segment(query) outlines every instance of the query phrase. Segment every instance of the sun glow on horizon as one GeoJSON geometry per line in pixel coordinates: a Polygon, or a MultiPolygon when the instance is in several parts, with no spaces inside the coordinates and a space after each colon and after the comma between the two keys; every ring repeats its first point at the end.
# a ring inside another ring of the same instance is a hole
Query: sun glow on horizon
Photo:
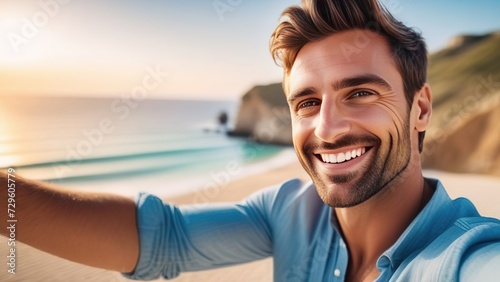
{"type": "MultiPolygon", "coordinates": [[[[99,1],[95,0],[79,1],[29,0],[25,1],[3,1],[0,13],[0,80],[2,87],[0,95],[117,96],[127,92],[142,81],[145,68],[158,65],[170,74],[163,84],[150,91],[151,97],[173,98],[177,97],[204,98],[208,95],[218,98],[234,98],[240,96],[255,84],[267,84],[281,81],[282,69],[274,65],[268,50],[269,38],[284,8],[301,2],[297,0],[290,0],[275,2],[242,2],[221,14],[215,10],[212,2],[198,0],[194,2],[176,1],[99,1]]],[[[461,24],[445,25],[437,24],[432,15],[429,20],[423,21],[418,12],[438,13],[436,7],[445,7],[452,2],[420,3],[408,1],[400,3],[395,12],[408,24],[422,29],[425,37],[430,39],[429,46],[436,46],[436,39],[447,41],[460,30],[485,30],[482,24],[491,30],[500,26],[493,23],[489,15],[499,4],[487,0],[488,9],[466,3],[457,6],[457,11],[445,15],[455,22],[459,16],[461,24]],[[486,20],[476,22],[472,17],[467,21],[463,21],[463,13],[470,10],[481,11],[470,15],[486,20]]]]}

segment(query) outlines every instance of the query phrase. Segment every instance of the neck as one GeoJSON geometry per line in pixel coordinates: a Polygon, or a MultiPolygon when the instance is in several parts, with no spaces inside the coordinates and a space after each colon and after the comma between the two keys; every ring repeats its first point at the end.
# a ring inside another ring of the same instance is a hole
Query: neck
{"type": "Polygon", "coordinates": [[[393,245],[429,200],[432,195],[431,188],[425,183],[420,170],[412,172],[408,171],[404,172],[369,200],[357,206],[348,208],[336,208],[335,211],[350,254],[348,273],[354,273],[358,275],[365,271],[369,277],[375,279],[378,275],[378,271],[375,267],[377,260],[381,254],[393,245]]]}

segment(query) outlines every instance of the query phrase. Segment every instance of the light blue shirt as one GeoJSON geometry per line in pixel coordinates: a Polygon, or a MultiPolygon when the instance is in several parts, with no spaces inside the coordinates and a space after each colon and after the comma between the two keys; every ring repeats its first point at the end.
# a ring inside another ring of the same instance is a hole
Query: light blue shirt
{"type": "MultiPolygon", "coordinates": [[[[339,233],[334,210],[321,201],[312,182],[304,184],[295,179],[259,192],[238,204],[209,204],[178,207],[164,203],[153,195],[141,194],[138,199],[138,223],[140,242],[140,257],[134,273],[123,274],[130,279],[154,279],[161,275],[166,278],[172,278],[185,271],[193,271],[237,264],[274,256],[274,281],[344,281],[348,260],[348,248],[339,233]]],[[[458,281],[487,281],[500,279],[500,220],[481,217],[471,202],[463,198],[451,200],[439,181],[430,179],[435,191],[430,201],[394,244],[379,257],[376,265],[381,274],[376,281],[458,281]]]]}

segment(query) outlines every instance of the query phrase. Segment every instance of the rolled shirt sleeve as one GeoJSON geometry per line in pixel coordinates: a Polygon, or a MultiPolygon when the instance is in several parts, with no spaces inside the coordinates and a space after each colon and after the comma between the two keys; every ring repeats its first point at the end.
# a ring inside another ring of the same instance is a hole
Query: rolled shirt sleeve
{"type": "Polygon", "coordinates": [[[137,216],[140,245],[140,255],[135,271],[123,275],[129,279],[144,280],[151,280],[162,276],[168,279],[178,276],[180,272],[200,270],[237,264],[272,256],[271,232],[268,219],[268,205],[265,193],[259,193],[252,196],[240,204],[214,204],[183,206],[178,207],[164,203],[157,197],[149,194],[140,194],[137,201],[137,216]]]}

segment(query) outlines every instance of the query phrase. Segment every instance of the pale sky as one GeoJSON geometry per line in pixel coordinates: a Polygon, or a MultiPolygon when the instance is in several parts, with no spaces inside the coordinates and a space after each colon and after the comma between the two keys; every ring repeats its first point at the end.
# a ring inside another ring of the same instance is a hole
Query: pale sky
{"type": "MultiPolygon", "coordinates": [[[[0,95],[30,95],[115,97],[128,94],[147,80],[149,87],[147,97],[154,98],[225,99],[237,99],[255,84],[266,84],[281,81],[282,70],[273,63],[268,50],[269,37],[277,24],[281,11],[286,7],[301,2],[290,0],[203,0],[26,0],[22,1],[0,0],[0,95]],[[164,74],[158,82],[148,79],[148,67],[164,74]]],[[[480,34],[500,29],[500,22],[497,15],[500,10],[500,1],[490,0],[477,1],[461,0],[384,0],[385,5],[403,22],[422,31],[431,52],[442,48],[455,34],[468,33],[480,34]]]]}

